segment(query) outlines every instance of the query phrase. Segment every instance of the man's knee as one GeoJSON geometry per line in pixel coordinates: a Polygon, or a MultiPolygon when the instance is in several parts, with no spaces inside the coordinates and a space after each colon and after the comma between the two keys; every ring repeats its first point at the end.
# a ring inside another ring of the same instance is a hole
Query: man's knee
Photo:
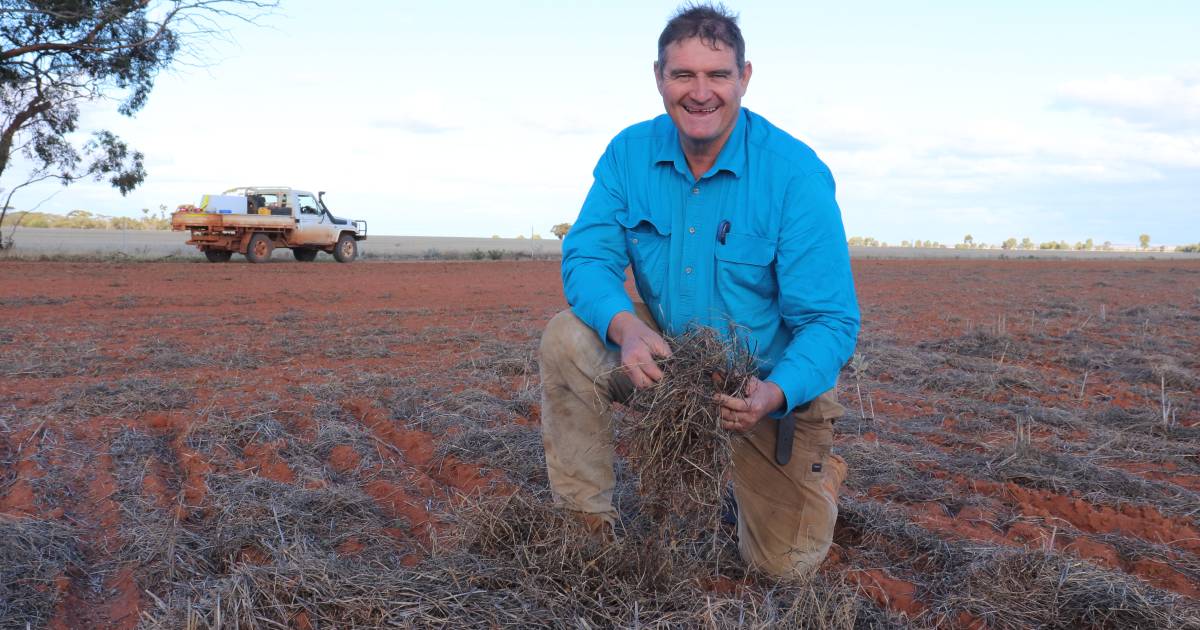
{"type": "Polygon", "coordinates": [[[797,436],[813,444],[797,449],[788,465],[781,468],[773,459],[774,443],[747,446],[736,451],[734,472],[739,510],[739,551],[748,564],[765,573],[782,578],[803,578],[820,566],[830,547],[838,511],[837,503],[840,486],[846,475],[846,465],[842,458],[825,450],[824,440],[831,437],[818,429],[827,429],[828,421],[797,423],[797,429],[810,426],[812,435],[797,436]]]}
{"type": "Polygon", "coordinates": [[[581,345],[594,345],[599,343],[598,338],[592,343],[588,343],[588,337],[596,338],[595,333],[568,308],[555,315],[547,324],[542,335],[539,348],[539,354],[541,365],[553,364],[565,357],[574,357],[579,351],[581,345]]]}
{"type": "Polygon", "coordinates": [[[739,539],[739,550],[744,561],[753,568],[781,579],[796,579],[808,577],[821,565],[832,544],[833,527],[837,512],[835,506],[830,514],[822,515],[829,518],[805,518],[799,523],[785,516],[780,523],[761,525],[755,529],[766,530],[753,532],[747,537],[739,539]],[[779,527],[794,528],[786,538],[773,538],[771,530],[779,527]]]}

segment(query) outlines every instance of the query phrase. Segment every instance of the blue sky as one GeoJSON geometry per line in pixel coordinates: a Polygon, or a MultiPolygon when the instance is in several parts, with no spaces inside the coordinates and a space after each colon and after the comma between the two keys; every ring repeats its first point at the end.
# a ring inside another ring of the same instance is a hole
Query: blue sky
{"type": "MultiPolygon", "coordinates": [[[[273,183],[326,192],[334,213],[369,220],[374,233],[464,236],[548,234],[551,224],[573,220],[591,181],[591,169],[610,138],[622,128],[663,111],[651,72],[656,38],[676,2],[434,2],[287,0],[261,27],[231,26],[231,41],[203,45],[204,65],[177,68],[161,77],[147,107],[132,120],[118,116],[109,102],[87,109],[82,128],[110,128],[147,154],[149,179],[125,199],[104,185],[86,183],[60,191],[40,209],[59,213],[78,208],[114,215],[138,216],[140,207],[175,206],[233,186],[273,183]]],[[[1005,238],[1132,243],[1144,232],[1156,243],[1200,242],[1200,3],[1192,1],[1118,2],[910,2],[730,2],[740,17],[754,74],[744,104],[811,145],[833,169],[847,233],[898,243],[904,239],[999,242],[1005,238]]],[[[50,186],[14,201],[19,209],[34,204],[57,189],[50,186]]]]}

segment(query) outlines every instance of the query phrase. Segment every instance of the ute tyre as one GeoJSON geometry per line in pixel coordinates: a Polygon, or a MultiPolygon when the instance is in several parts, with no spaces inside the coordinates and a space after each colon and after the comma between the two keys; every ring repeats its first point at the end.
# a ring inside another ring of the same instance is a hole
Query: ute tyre
{"type": "Polygon", "coordinates": [[[273,245],[269,236],[263,233],[256,233],[251,238],[247,247],[246,256],[247,260],[252,263],[259,263],[266,262],[270,257],[273,250],[273,245]]]}
{"type": "Polygon", "coordinates": [[[353,262],[357,255],[357,242],[351,234],[342,234],[338,240],[333,253],[334,257],[338,262],[343,263],[353,262]]]}
{"type": "Polygon", "coordinates": [[[295,248],[291,250],[296,260],[300,262],[311,262],[315,260],[319,251],[311,248],[295,248]]]}
{"type": "Polygon", "coordinates": [[[205,256],[208,261],[214,263],[220,263],[227,262],[231,259],[233,252],[226,250],[217,250],[209,249],[204,251],[205,256]]]}

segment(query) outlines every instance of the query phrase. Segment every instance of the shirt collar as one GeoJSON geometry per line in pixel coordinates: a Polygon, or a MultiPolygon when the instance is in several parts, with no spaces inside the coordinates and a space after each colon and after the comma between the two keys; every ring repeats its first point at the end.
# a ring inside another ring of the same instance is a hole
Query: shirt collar
{"type": "MultiPolygon", "coordinates": [[[[723,170],[729,172],[739,178],[744,171],[746,162],[746,110],[741,108],[732,131],[714,164],[701,178],[707,178],[723,170]]],[[[663,136],[654,159],[656,164],[671,163],[679,173],[691,179],[692,176],[678,137],[678,131],[672,123],[669,132],[663,136]]]]}

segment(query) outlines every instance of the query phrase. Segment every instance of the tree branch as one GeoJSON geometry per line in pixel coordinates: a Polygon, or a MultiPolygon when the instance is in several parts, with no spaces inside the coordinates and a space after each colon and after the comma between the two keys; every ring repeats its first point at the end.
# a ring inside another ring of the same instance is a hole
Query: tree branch
{"type": "Polygon", "coordinates": [[[38,96],[26,108],[14,116],[11,123],[0,134],[0,175],[6,170],[11,153],[12,145],[16,133],[26,125],[30,119],[49,110],[52,105],[38,96]]]}

